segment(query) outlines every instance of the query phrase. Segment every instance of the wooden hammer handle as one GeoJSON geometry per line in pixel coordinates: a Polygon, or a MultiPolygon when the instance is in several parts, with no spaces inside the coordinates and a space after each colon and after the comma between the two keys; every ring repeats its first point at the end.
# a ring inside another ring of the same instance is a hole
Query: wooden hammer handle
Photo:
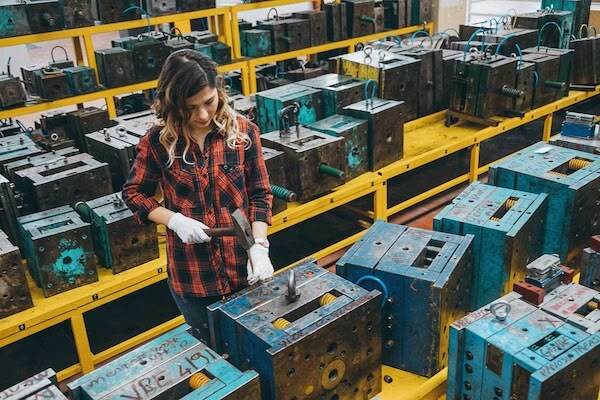
{"type": "Polygon", "coordinates": [[[236,236],[235,228],[231,227],[225,227],[223,228],[216,228],[206,229],[205,231],[208,236],[213,237],[232,236],[236,236]]]}

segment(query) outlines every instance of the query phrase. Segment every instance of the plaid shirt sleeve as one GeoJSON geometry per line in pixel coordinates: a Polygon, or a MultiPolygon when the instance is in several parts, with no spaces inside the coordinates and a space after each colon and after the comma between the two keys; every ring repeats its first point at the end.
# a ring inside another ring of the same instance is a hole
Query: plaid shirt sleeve
{"type": "Polygon", "coordinates": [[[273,197],[269,182],[269,178],[265,162],[263,156],[259,128],[254,124],[244,119],[247,126],[247,132],[251,141],[251,146],[246,150],[244,170],[247,184],[247,190],[249,201],[249,213],[248,217],[251,222],[258,221],[264,222],[271,225],[272,215],[272,203],[273,197]]]}
{"type": "Polygon", "coordinates": [[[157,200],[153,197],[155,193],[162,176],[160,165],[151,147],[151,143],[152,131],[142,137],[137,147],[137,155],[135,161],[128,178],[123,187],[122,195],[123,199],[134,215],[134,217],[139,224],[149,223],[148,214],[160,206],[157,200]]]}

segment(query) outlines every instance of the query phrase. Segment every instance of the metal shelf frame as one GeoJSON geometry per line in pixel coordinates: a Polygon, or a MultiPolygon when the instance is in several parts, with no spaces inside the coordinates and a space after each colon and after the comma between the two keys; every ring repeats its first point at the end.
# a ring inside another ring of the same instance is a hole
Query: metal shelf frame
{"type": "MultiPolygon", "coordinates": [[[[292,203],[287,210],[274,216],[270,231],[271,235],[369,194],[374,195],[370,218],[385,220],[390,216],[455,186],[470,181],[474,181],[488,169],[489,165],[479,166],[479,147],[482,142],[539,118],[544,118],[544,128],[540,138],[547,141],[551,137],[552,113],[600,94],[600,85],[592,92],[571,92],[569,96],[548,105],[528,112],[524,117],[502,119],[498,126],[480,129],[476,126],[467,124],[450,127],[444,127],[444,112],[437,113],[405,124],[405,158],[377,171],[366,173],[335,189],[331,193],[303,204],[292,203]],[[464,149],[470,149],[470,172],[397,205],[389,206],[387,196],[387,180],[464,149]]],[[[99,281],[47,299],[43,298],[41,291],[31,283],[35,307],[12,316],[0,320],[0,348],[62,322],[69,320],[73,332],[79,363],[59,372],[59,379],[65,379],[79,373],[90,372],[98,364],[173,328],[184,321],[180,316],[97,354],[91,352],[83,314],[87,312],[167,278],[164,238],[161,238],[161,258],[114,276],[109,270],[99,269],[99,281]]],[[[410,381],[413,392],[402,389],[403,385],[385,384],[389,389],[380,395],[381,399],[393,398],[412,399],[441,388],[445,380],[445,370],[429,380],[389,368],[390,374],[398,377],[394,382],[410,381]]],[[[310,256],[317,260],[360,240],[366,229],[310,256]]],[[[289,266],[278,271],[285,271],[289,266]]]]}

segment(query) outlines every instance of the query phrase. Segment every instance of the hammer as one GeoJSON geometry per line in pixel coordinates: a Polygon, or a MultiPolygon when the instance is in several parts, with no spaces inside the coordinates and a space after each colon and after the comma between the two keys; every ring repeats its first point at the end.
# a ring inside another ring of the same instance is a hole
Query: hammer
{"type": "Polygon", "coordinates": [[[246,251],[253,271],[254,271],[254,267],[249,250],[255,242],[252,232],[251,224],[241,209],[236,209],[232,214],[233,226],[229,227],[213,228],[205,230],[206,234],[211,237],[235,236],[239,239],[240,244],[246,251]]]}

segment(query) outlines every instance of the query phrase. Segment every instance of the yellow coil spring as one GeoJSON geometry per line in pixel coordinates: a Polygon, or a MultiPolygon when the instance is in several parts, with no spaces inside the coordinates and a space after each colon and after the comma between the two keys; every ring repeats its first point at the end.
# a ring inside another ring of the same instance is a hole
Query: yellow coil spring
{"type": "Polygon", "coordinates": [[[588,310],[589,309],[593,311],[599,308],[599,304],[598,303],[594,301],[591,301],[587,303],[588,310]]]}
{"type": "Polygon", "coordinates": [[[279,318],[273,322],[273,324],[277,329],[282,330],[286,328],[286,327],[290,325],[290,322],[283,318],[279,318]]]}
{"type": "MultiPolygon", "coordinates": [[[[516,198],[508,198],[504,203],[501,208],[507,211],[514,207],[518,201],[518,199],[516,198]]],[[[491,219],[490,220],[494,222],[498,222],[502,219],[499,217],[493,216],[489,218],[491,219]]]]}
{"type": "Polygon", "coordinates": [[[321,297],[319,302],[321,307],[325,306],[325,305],[329,304],[335,300],[336,300],[337,297],[334,295],[330,293],[326,293],[321,297]]]}
{"type": "Polygon", "coordinates": [[[204,374],[200,372],[198,372],[190,377],[189,381],[189,385],[191,389],[195,390],[210,382],[210,378],[204,374]]]}
{"type": "Polygon", "coordinates": [[[568,165],[569,169],[575,170],[579,170],[584,168],[590,165],[592,161],[588,160],[579,158],[574,158],[569,161],[568,165]]]}

